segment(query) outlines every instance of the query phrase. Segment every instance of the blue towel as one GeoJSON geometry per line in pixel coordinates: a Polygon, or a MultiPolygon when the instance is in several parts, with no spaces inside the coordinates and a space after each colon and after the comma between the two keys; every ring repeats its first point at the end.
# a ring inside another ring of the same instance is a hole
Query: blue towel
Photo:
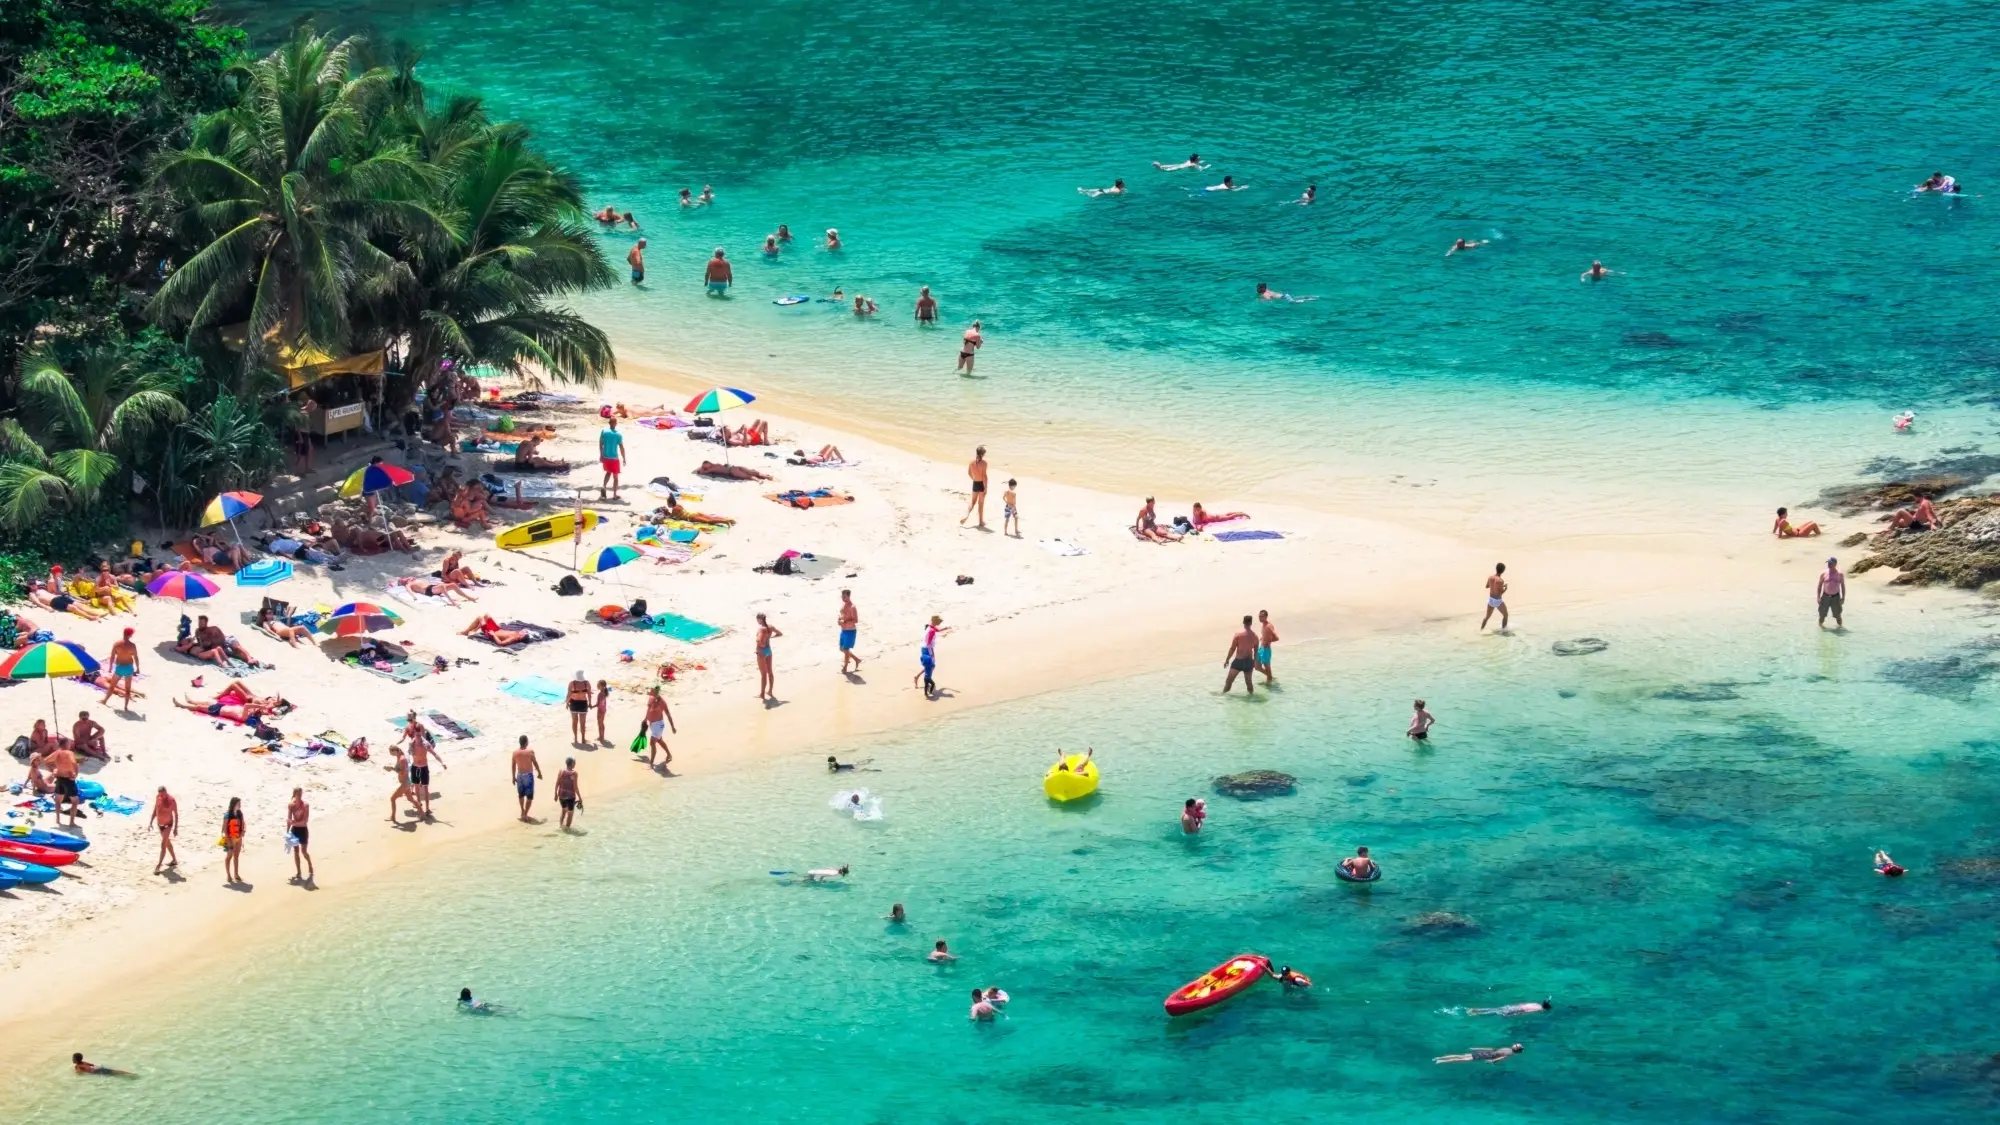
{"type": "Polygon", "coordinates": [[[1253,540],[1277,540],[1285,538],[1282,534],[1275,531],[1259,530],[1234,530],[1214,533],[1214,538],[1220,541],[1229,542],[1253,540]]]}
{"type": "Polygon", "coordinates": [[[652,614],[648,627],[653,631],[673,639],[691,643],[697,643],[718,636],[722,632],[720,628],[673,613],[652,614]]]}
{"type": "Polygon", "coordinates": [[[564,687],[539,676],[530,676],[502,682],[501,690],[522,699],[544,705],[553,705],[565,699],[566,691],[564,687]]]}

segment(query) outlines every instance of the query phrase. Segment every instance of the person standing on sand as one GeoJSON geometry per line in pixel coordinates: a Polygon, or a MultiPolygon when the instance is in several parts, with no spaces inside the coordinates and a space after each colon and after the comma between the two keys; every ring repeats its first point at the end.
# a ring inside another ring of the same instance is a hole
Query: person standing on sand
{"type": "Polygon", "coordinates": [[[1017,539],[1021,538],[1021,532],[1017,506],[1017,480],[1010,478],[1006,483],[1007,487],[1003,495],[1003,535],[1008,534],[1008,526],[1012,527],[1011,535],[1017,539]]]}
{"type": "Polygon", "coordinates": [[[246,829],[240,798],[231,797],[222,824],[221,841],[225,854],[225,886],[240,885],[243,881],[240,874],[240,860],[246,829]]]}
{"type": "Polygon", "coordinates": [[[755,616],[759,627],[756,636],[756,656],[760,677],[759,698],[775,702],[775,691],[772,640],[783,636],[782,632],[768,623],[765,613],[759,613],[755,616]]]}
{"type": "Polygon", "coordinates": [[[302,787],[294,787],[287,810],[287,834],[297,841],[293,852],[295,867],[294,883],[310,882],[314,877],[314,870],[309,851],[309,824],[310,808],[303,796],[302,787]],[[303,876],[300,872],[301,861],[304,866],[303,876]]]}
{"type": "Polygon", "coordinates": [[[966,514],[960,519],[961,526],[976,513],[978,517],[977,527],[983,531],[986,527],[984,520],[984,505],[988,487],[989,467],[985,459],[986,449],[983,445],[976,448],[975,457],[968,466],[968,475],[971,481],[971,494],[966,514]]]}
{"type": "Polygon", "coordinates": [[[934,325],[936,321],[938,308],[936,300],[932,297],[929,285],[920,286],[920,293],[915,305],[915,320],[920,325],[934,325]]]}
{"type": "Polygon", "coordinates": [[[440,768],[448,768],[427,729],[412,720],[410,724],[415,732],[411,739],[411,753],[410,782],[415,789],[419,805],[419,815],[427,819],[432,815],[430,788],[430,759],[435,755],[440,768]]]}
{"type": "Polygon", "coordinates": [[[1224,695],[1228,694],[1237,676],[1242,674],[1247,694],[1254,696],[1254,674],[1259,638],[1253,626],[1253,618],[1246,614],[1242,619],[1242,630],[1233,636],[1225,658],[1225,665],[1230,669],[1223,690],[1224,695]]]}
{"type": "Polygon", "coordinates": [[[663,731],[670,729],[677,733],[667,702],[662,696],[660,687],[656,685],[651,688],[648,698],[645,723],[649,740],[647,765],[653,767],[655,751],[664,754],[662,767],[670,766],[672,755],[664,736],[663,731]]]}
{"type": "Polygon", "coordinates": [[[397,807],[398,801],[407,799],[410,803],[413,815],[421,815],[421,809],[417,801],[416,790],[411,781],[411,765],[401,745],[393,746],[394,763],[397,785],[391,796],[391,815],[389,819],[392,824],[400,822],[397,807]]]}
{"type": "Polygon", "coordinates": [[[559,772],[555,782],[556,796],[561,809],[560,828],[565,831],[572,830],[574,813],[582,807],[579,780],[576,768],[576,758],[566,757],[564,769],[559,772]]]}
{"type": "Polygon", "coordinates": [[[1493,574],[1486,581],[1487,605],[1479,628],[1482,632],[1486,627],[1495,610],[1499,610],[1501,617],[1500,632],[1508,629],[1509,611],[1504,599],[1509,584],[1503,578],[1506,568],[1505,563],[1497,563],[1493,574]]]}
{"type": "Polygon", "coordinates": [[[1435,718],[1426,708],[1426,700],[1416,698],[1413,702],[1413,716],[1409,727],[1406,732],[1406,737],[1413,740],[1424,741],[1428,739],[1428,732],[1435,722],[1435,718]]]}
{"type": "Polygon", "coordinates": [[[74,828],[81,808],[78,785],[78,762],[74,751],[70,745],[59,741],[55,750],[47,756],[46,763],[53,778],[55,787],[56,823],[60,826],[66,810],[69,818],[69,825],[74,828]]]}
{"type": "Polygon", "coordinates": [[[105,677],[105,691],[100,700],[100,705],[108,705],[122,684],[125,706],[123,710],[130,711],[132,704],[132,682],[139,669],[139,656],[137,648],[132,639],[135,630],[127,626],[123,632],[122,638],[112,646],[110,656],[113,667],[109,676],[105,677]]]}
{"type": "Polygon", "coordinates": [[[1835,622],[1836,631],[1844,629],[1842,614],[1845,592],[1845,575],[1838,569],[1837,558],[1828,557],[1826,571],[1819,575],[1817,586],[1818,624],[1823,629],[1827,616],[1831,614],[1835,622]]]}
{"type": "Polygon", "coordinates": [[[1271,667],[1272,647],[1279,639],[1274,626],[1270,621],[1268,611],[1260,610],[1257,615],[1259,626],[1259,646],[1256,653],[1257,667],[1265,674],[1267,686],[1274,681],[1271,667]]]}
{"type": "Polygon", "coordinates": [[[631,283],[636,286],[642,284],[645,274],[644,255],[643,251],[648,242],[642,238],[637,240],[633,247],[628,251],[627,259],[630,270],[631,283]]]}
{"type": "Polygon", "coordinates": [[[975,354],[983,344],[980,321],[976,319],[963,335],[956,371],[967,376],[973,374],[975,354]]]}
{"type": "Polygon", "coordinates": [[[726,260],[724,248],[717,247],[705,268],[705,282],[707,294],[711,296],[724,296],[733,282],[733,269],[730,263],[726,260]]]}
{"type": "Polygon", "coordinates": [[[939,636],[951,630],[942,627],[942,616],[933,614],[925,629],[920,650],[920,672],[913,679],[913,688],[920,680],[926,697],[934,696],[936,692],[934,677],[936,665],[936,643],[939,636]]]}
{"type": "Polygon", "coordinates": [[[607,736],[605,727],[611,691],[606,680],[600,679],[597,683],[595,701],[594,700],[598,743],[610,745],[611,741],[607,736]]]}
{"type": "Polygon", "coordinates": [[[841,604],[838,616],[839,644],[843,659],[841,669],[843,675],[852,670],[858,670],[862,662],[853,652],[858,630],[858,609],[851,600],[851,590],[844,589],[840,591],[841,604]]]}
{"type": "Polygon", "coordinates": [[[519,804],[519,819],[528,822],[534,797],[535,781],[543,775],[537,758],[529,743],[529,738],[526,734],[519,736],[518,749],[511,754],[510,771],[519,804]]]}
{"type": "Polygon", "coordinates": [[[619,481],[624,460],[624,437],[617,430],[617,419],[614,415],[607,418],[607,428],[599,434],[600,459],[603,476],[600,485],[600,500],[604,500],[606,487],[610,489],[610,500],[619,500],[619,481]]]}
{"type": "Polygon", "coordinates": [[[178,832],[178,803],[164,784],[157,788],[156,797],[150,817],[160,833],[160,850],[154,874],[159,876],[167,866],[178,868],[178,858],[172,841],[178,832]]]}
{"type": "Polygon", "coordinates": [[[592,687],[583,671],[579,668],[567,687],[566,695],[567,707],[571,715],[572,745],[588,745],[587,728],[592,696],[592,687]]]}

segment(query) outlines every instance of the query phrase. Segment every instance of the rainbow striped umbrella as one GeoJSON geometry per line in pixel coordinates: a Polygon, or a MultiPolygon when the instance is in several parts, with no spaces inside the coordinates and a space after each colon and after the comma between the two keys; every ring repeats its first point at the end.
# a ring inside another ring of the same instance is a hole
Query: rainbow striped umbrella
{"type": "Polygon", "coordinates": [[[151,580],[146,587],[150,594],[181,599],[185,601],[206,598],[219,592],[219,585],[207,576],[189,571],[173,570],[164,572],[151,580]]]}
{"type": "Polygon", "coordinates": [[[595,552],[592,558],[583,564],[582,573],[592,574],[620,566],[642,557],[642,553],[636,546],[620,543],[605,547],[595,552]]]}
{"type": "Polygon", "coordinates": [[[339,496],[347,498],[373,493],[412,482],[415,478],[411,472],[403,467],[386,463],[374,463],[363,467],[348,477],[339,488],[339,496]]]}
{"type": "Polygon", "coordinates": [[[52,719],[59,724],[61,720],[57,714],[53,684],[54,678],[70,678],[95,674],[101,665],[82,648],[71,642],[54,641],[35,644],[19,651],[0,663],[0,678],[16,679],[49,678],[52,719]]]}
{"type": "Polygon", "coordinates": [[[247,512],[263,501],[263,496],[254,492],[232,491],[219,494],[205,508],[202,517],[202,527],[233,520],[247,512]]]}
{"type": "Polygon", "coordinates": [[[756,396],[741,389],[718,386],[705,391],[689,401],[685,408],[687,413],[704,414],[739,407],[755,401],[756,396]]]}
{"type": "Polygon", "coordinates": [[[372,603],[349,603],[336,609],[333,614],[318,623],[317,632],[343,637],[388,630],[403,624],[403,619],[392,611],[372,603]]]}

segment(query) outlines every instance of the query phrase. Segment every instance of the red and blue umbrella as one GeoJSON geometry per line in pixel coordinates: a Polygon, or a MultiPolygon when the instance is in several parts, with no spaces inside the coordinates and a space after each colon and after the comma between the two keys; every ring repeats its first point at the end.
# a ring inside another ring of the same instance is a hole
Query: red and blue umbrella
{"type": "Polygon", "coordinates": [[[263,496],[254,492],[240,491],[223,492],[215,497],[204,510],[201,526],[210,526],[233,519],[246,513],[262,502],[263,496]]]}
{"type": "Polygon", "coordinates": [[[685,409],[687,413],[706,414],[742,406],[754,401],[756,396],[746,391],[735,388],[718,386],[705,391],[690,400],[685,409]]]}
{"type": "Polygon", "coordinates": [[[194,572],[179,570],[171,570],[154,577],[146,587],[150,594],[180,599],[185,601],[206,598],[219,592],[219,585],[207,576],[194,572]]]}
{"type": "Polygon", "coordinates": [[[411,483],[415,478],[409,470],[400,466],[379,462],[362,467],[348,477],[340,486],[339,495],[346,498],[375,493],[389,488],[411,483]]]}
{"type": "Polygon", "coordinates": [[[372,603],[349,603],[339,607],[327,618],[318,622],[317,631],[323,634],[344,637],[388,630],[403,625],[403,619],[392,611],[372,603]]]}
{"type": "Polygon", "coordinates": [[[50,680],[52,716],[59,725],[60,720],[56,713],[53,679],[94,675],[101,666],[82,647],[70,642],[52,641],[35,644],[20,650],[0,663],[0,678],[14,679],[45,678],[50,680]]]}

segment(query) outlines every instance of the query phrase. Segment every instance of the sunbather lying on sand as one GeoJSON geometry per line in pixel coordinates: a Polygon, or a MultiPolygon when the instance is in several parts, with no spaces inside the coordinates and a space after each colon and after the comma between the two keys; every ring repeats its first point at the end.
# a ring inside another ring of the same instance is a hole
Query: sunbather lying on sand
{"type": "Polygon", "coordinates": [[[240,568],[252,561],[247,551],[239,545],[226,543],[212,536],[196,533],[190,538],[190,544],[202,560],[216,567],[240,568]]]}
{"type": "Polygon", "coordinates": [[[651,518],[657,522],[673,519],[693,523],[700,523],[721,526],[730,526],[736,522],[733,518],[715,515],[688,509],[681,505],[677,496],[667,505],[656,509],[651,518]]]}
{"type": "Polygon", "coordinates": [[[1220,523],[1249,518],[1248,513],[1238,512],[1233,512],[1222,514],[1210,514],[1205,511],[1201,503],[1197,502],[1193,504],[1191,521],[1194,527],[1199,530],[1212,523],[1220,523]]]}
{"type": "Polygon", "coordinates": [[[504,647],[530,638],[531,634],[525,631],[505,629],[499,626],[491,616],[482,615],[477,618],[460,634],[466,636],[480,635],[490,640],[497,646],[504,647]]]}
{"type": "Polygon", "coordinates": [[[97,620],[109,615],[108,611],[102,610],[59,590],[50,591],[42,580],[30,580],[25,596],[35,604],[55,611],[64,612],[90,620],[97,620]]]}
{"type": "Polygon", "coordinates": [[[386,534],[372,528],[341,523],[335,523],[332,533],[333,538],[341,547],[363,555],[379,554],[389,549],[411,552],[416,551],[413,542],[401,530],[393,530],[386,534]]]}
{"type": "Polygon", "coordinates": [[[768,423],[761,419],[734,430],[726,426],[721,429],[720,433],[723,441],[729,446],[762,446],[771,444],[768,423]]]}
{"type": "Polygon", "coordinates": [[[260,546],[269,553],[296,558],[316,565],[338,562],[342,555],[341,546],[332,536],[320,536],[308,539],[303,534],[281,533],[266,533],[260,540],[260,546]]]}
{"type": "Polygon", "coordinates": [[[742,480],[774,480],[772,476],[747,467],[717,464],[711,461],[704,461],[696,471],[697,475],[721,479],[742,480]]]}
{"type": "Polygon", "coordinates": [[[536,452],[545,439],[540,436],[534,436],[522,441],[517,448],[514,459],[515,467],[523,469],[544,471],[569,469],[572,465],[568,461],[539,457],[536,452]]]}
{"type": "Polygon", "coordinates": [[[233,679],[211,700],[199,700],[192,697],[173,700],[177,707],[242,724],[252,724],[265,715],[281,715],[291,711],[291,705],[279,695],[260,697],[240,680],[233,679]]]}
{"type": "Polygon", "coordinates": [[[425,576],[402,576],[389,579],[389,585],[404,587],[419,595],[438,597],[442,598],[452,605],[458,605],[457,596],[462,595],[471,600],[477,601],[470,594],[460,590],[450,582],[425,576]]]}
{"type": "Polygon", "coordinates": [[[310,642],[314,631],[308,627],[291,625],[277,616],[269,605],[265,605],[258,610],[255,620],[256,627],[274,638],[283,640],[290,646],[295,646],[302,641],[310,642]]]}
{"type": "Polygon", "coordinates": [[[829,444],[822,447],[817,455],[809,456],[801,449],[795,451],[793,457],[786,460],[788,464],[832,467],[846,464],[846,460],[837,446],[829,444]]]}

